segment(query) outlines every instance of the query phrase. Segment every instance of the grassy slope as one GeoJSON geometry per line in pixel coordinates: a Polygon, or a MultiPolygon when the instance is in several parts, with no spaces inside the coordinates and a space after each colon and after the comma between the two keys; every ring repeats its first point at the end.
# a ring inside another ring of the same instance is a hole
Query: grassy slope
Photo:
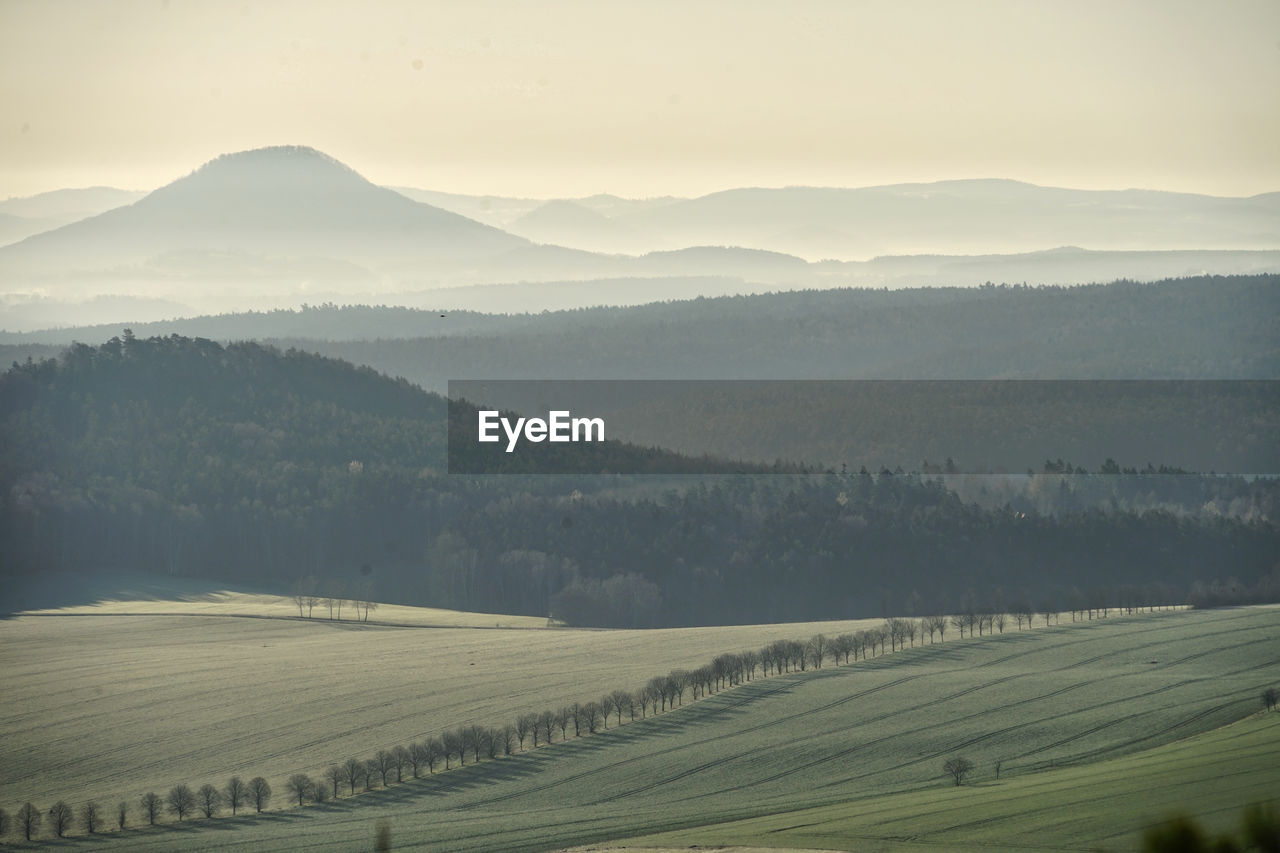
{"type": "Polygon", "coordinates": [[[1259,713],[1240,722],[1153,749],[1107,761],[992,781],[985,766],[979,784],[908,792],[628,840],[626,849],[653,849],[745,843],[784,848],[826,848],[840,850],[892,849],[901,853],[918,850],[1135,849],[1144,828],[1177,812],[1193,814],[1217,831],[1236,831],[1244,803],[1276,800],[1280,787],[1280,714],[1259,713]]]}
{"type": "MultiPolygon", "coordinates": [[[[396,845],[443,850],[536,850],[874,798],[893,792],[924,792],[922,803],[957,794],[939,778],[942,758],[960,750],[986,770],[1001,758],[1012,785],[1057,774],[1030,774],[1051,766],[1084,764],[1165,744],[1233,722],[1254,711],[1261,688],[1280,679],[1280,661],[1274,656],[1280,610],[1258,608],[1134,617],[927,647],[848,666],[757,681],[668,714],[553,747],[318,807],[131,832],[118,841],[133,850],[368,848],[377,820],[389,821],[396,845]]],[[[475,668],[440,680],[423,640],[448,635],[448,630],[350,629],[282,622],[272,627],[305,630],[320,660],[301,654],[285,667],[277,649],[263,653],[277,666],[253,663],[263,635],[242,636],[243,671],[270,670],[281,685],[240,729],[241,738],[210,753],[215,759],[241,748],[255,760],[207,774],[212,781],[257,767],[316,770],[300,761],[308,737],[332,755],[335,741],[357,733],[367,755],[391,721],[420,730],[474,708],[518,705],[544,686],[511,684],[513,670],[538,668],[560,696],[600,671],[632,664],[643,652],[637,638],[611,646],[615,632],[472,632],[444,658],[477,662],[475,668]],[[436,687],[407,696],[405,660],[421,667],[415,677],[436,687]],[[314,637],[342,636],[348,665],[314,637]],[[446,708],[424,714],[431,697],[444,697],[446,708]],[[559,637],[559,648],[537,646],[534,641],[559,637]],[[506,635],[516,638],[506,649],[494,643],[506,635]],[[355,690],[346,682],[372,672],[355,690]]],[[[108,803],[147,789],[133,780],[149,774],[160,788],[183,780],[199,785],[205,775],[175,773],[175,764],[195,768],[209,737],[198,730],[151,736],[164,722],[151,698],[210,717],[247,711],[236,681],[171,685],[141,673],[176,654],[190,669],[201,670],[233,637],[200,648],[171,648],[196,620],[171,625],[156,617],[155,649],[128,670],[138,696],[133,725],[121,725],[121,715],[84,709],[61,727],[89,733],[111,723],[119,741],[120,775],[100,780],[94,794],[108,803]]],[[[1229,763],[1216,771],[1222,796],[1245,804],[1268,787],[1229,763]]],[[[0,768],[31,767],[48,748],[28,731],[19,731],[32,753],[16,756],[6,737],[0,768]]],[[[1040,829],[1055,820],[1053,812],[1018,829],[1029,846],[1063,847],[1062,834],[1040,829]]],[[[657,646],[669,656],[705,640],[696,629],[657,646]]],[[[14,800],[48,773],[5,780],[5,800],[14,800]]],[[[36,619],[23,627],[83,624],[100,620],[36,619]]],[[[79,638],[80,644],[112,647],[100,630],[79,638]]],[[[65,631],[46,642],[71,649],[77,644],[65,631]]],[[[62,771],[65,781],[84,775],[79,765],[62,771]]],[[[68,692],[84,673],[66,673],[68,692]]],[[[57,685],[45,684],[34,696],[55,692],[57,685]]]]}
{"type": "Polygon", "coordinates": [[[120,584],[103,600],[0,621],[0,670],[6,682],[0,717],[0,806],[11,811],[24,801],[134,801],[146,790],[166,791],[177,782],[221,784],[233,774],[266,776],[279,792],[293,772],[320,774],[328,764],[403,744],[465,724],[504,725],[518,714],[594,699],[615,688],[633,689],[672,668],[698,666],[720,652],[759,647],[770,640],[866,628],[870,621],[643,631],[494,629],[495,624],[545,626],[546,620],[387,605],[373,612],[370,619],[397,624],[335,622],[297,619],[297,607],[272,595],[209,590],[201,583],[125,583],[140,599],[115,600],[120,584]],[[225,618],[238,612],[260,618],[225,618]]]}
{"type": "MultiPolygon", "coordinates": [[[[27,592],[31,598],[42,603],[17,610],[23,615],[145,615],[149,616],[186,615],[297,619],[300,611],[288,594],[247,588],[228,588],[225,583],[198,579],[168,578],[153,575],[113,576],[104,580],[91,576],[59,576],[60,581],[75,588],[75,600],[59,599],[56,592],[36,588],[27,592]]],[[[469,612],[434,608],[381,604],[370,611],[368,621],[372,623],[419,627],[545,628],[548,620],[540,617],[469,612]]],[[[311,609],[311,619],[328,619],[329,610],[320,603],[311,609]]],[[[344,622],[358,619],[348,603],[339,614],[344,622]]],[[[4,603],[11,607],[15,595],[9,595],[4,603]]]]}

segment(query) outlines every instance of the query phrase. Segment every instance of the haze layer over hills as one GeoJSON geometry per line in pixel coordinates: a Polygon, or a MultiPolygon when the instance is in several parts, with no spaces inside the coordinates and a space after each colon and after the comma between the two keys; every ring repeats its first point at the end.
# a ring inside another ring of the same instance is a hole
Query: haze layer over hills
{"type": "Polygon", "coordinates": [[[337,161],[307,146],[280,146],[224,155],[148,195],[104,188],[68,190],[0,203],[0,327],[16,331],[90,322],[136,322],[184,315],[350,301],[493,312],[527,311],[819,287],[974,286],[988,281],[1058,284],[1195,275],[1280,273],[1280,193],[1234,198],[1133,190],[1106,192],[1047,188],[1006,180],[955,181],[850,189],[802,187],[733,189],[697,198],[624,199],[608,195],[552,200],[465,195],[378,187],[337,161]]]}

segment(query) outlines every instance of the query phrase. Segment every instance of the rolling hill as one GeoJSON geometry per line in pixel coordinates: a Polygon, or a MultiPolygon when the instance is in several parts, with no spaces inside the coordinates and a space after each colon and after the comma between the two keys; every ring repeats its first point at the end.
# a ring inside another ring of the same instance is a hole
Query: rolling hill
{"type": "Polygon", "coordinates": [[[572,702],[723,650],[836,626],[796,625],[667,632],[580,632],[391,628],[299,620],[247,620],[192,617],[24,617],[0,623],[5,655],[23,662],[12,681],[15,701],[6,705],[0,801],[130,802],[132,830],[104,833],[95,846],[138,851],[368,849],[378,825],[389,825],[394,850],[537,851],[678,830],[687,843],[744,837],[751,825],[695,830],[733,820],[759,818],[778,841],[860,850],[870,839],[884,850],[915,849],[901,833],[904,809],[926,814],[920,830],[945,844],[1021,841],[1028,850],[1060,843],[1061,835],[1017,835],[1031,825],[1043,828],[1045,801],[1068,797],[1072,808],[1055,812],[1063,832],[1078,826],[1092,843],[1107,848],[1174,808],[1232,810],[1275,795],[1274,722],[1241,721],[1257,711],[1260,691],[1280,678],[1271,643],[1280,624],[1274,607],[1134,615],[927,645],[848,664],[756,679],[661,713],[561,741],[558,729],[552,744],[440,772],[302,808],[284,808],[284,779],[470,723],[500,724],[516,713],[572,702]],[[278,793],[268,813],[138,827],[137,796],[175,784],[223,783],[232,774],[267,774],[278,793]],[[942,761],[958,752],[976,761],[975,788],[956,789],[942,774],[942,761]],[[1240,760],[1228,763],[1178,753],[1197,735],[1240,760]],[[1115,773],[1132,783],[1128,807],[1112,802],[1087,821],[1091,798],[1119,795],[1115,773]],[[842,817],[827,833],[803,826],[842,817]],[[1157,787],[1142,773],[1170,770],[1157,787]],[[1002,763],[1002,781],[991,789],[995,761],[1002,763]],[[1232,732],[1254,737],[1240,751],[1232,732]]]}

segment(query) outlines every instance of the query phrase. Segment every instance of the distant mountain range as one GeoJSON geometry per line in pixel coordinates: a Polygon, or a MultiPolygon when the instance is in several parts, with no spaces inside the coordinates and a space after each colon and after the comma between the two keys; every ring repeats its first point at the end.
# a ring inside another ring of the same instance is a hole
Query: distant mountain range
{"type": "Polygon", "coordinates": [[[104,187],[55,190],[28,197],[12,198],[0,202],[0,246],[8,244],[133,202],[143,197],[147,193],[104,187]]]}
{"type": "Polygon", "coordinates": [[[1096,191],[1043,187],[1011,180],[980,179],[856,188],[793,187],[732,189],[696,198],[622,199],[609,195],[553,200],[448,194],[409,188],[396,188],[407,196],[456,212],[533,240],[597,252],[635,254],[700,245],[730,245],[781,252],[810,260],[861,260],[883,255],[1021,253],[1074,244],[1097,250],[1138,251],[1189,249],[1272,249],[1280,247],[1280,193],[1234,198],[1144,190],[1096,191]]]}
{"type": "Polygon", "coordinates": [[[696,198],[624,199],[609,195],[551,201],[379,187],[315,149],[290,145],[228,154],[147,195],[106,188],[62,191],[0,202],[0,245],[0,287],[0,326],[11,330],[94,322],[133,322],[176,316],[332,302],[388,303],[499,312],[645,303],[655,299],[845,286],[890,287],[1018,282],[1055,284],[1216,274],[1280,273],[1280,192],[1237,199],[1137,190],[1102,192],[1047,188],[1006,180],[957,181],[852,189],[810,188],[736,189],[696,198]]]}
{"type": "Polygon", "coordinates": [[[1074,244],[1100,250],[1269,249],[1280,246],[1280,192],[1238,199],[1145,190],[1093,191],[1043,187],[1010,180],[990,179],[895,185],[852,189],[807,187],[733,189],[693,199],[667,198],[607,205],[600,198],[546,201],[538,205],[524,199],[435,196],[433,203],[480,219],[532,240],[600,252],[636,254],[695,245],[728,245],[782,252],[811,260],[855,260],[890,254],[1009,254],[1074,244]]]}
{"type": "Polygon", "coordinates": [[[223,156],[135,202],[0,248],[0,267],[8,276],[123,269],[154,275],[253,275],[274,264],[279,275],[311,272],[308,267],[346,266],[352,278],[374,269],[413,269],[436,260],[491,255],[526,244],[524,239],[374,185],[334,159],[305,147],[274,147],[223,156]]]}

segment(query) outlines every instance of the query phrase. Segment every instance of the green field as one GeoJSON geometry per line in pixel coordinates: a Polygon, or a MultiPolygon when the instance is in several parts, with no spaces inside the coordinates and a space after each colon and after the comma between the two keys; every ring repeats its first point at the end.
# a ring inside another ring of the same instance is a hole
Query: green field
{"type": "MultiPolygon", "coordinates": [[[[528,753],[305,808],[104,835],[98,846],[133,850],[370,849],[376,826],[384,820],[391,828],[394,847],[463,850],[541,850],[680,830],[679,843],[768,843],[838,849],[893,849],[903,843],[950,849],[951,845],[1024,846],[1028,849],[1126,849],[1142,824],[1178,805],[1233,816],[1244,805],[1274,791],[1276,725],[1271,720],[1215,731],[1255,713],[1263,687],[1280,683],[1280,608],[1145,614],[950,642],[844,666],[757,680],[675,711],[528,753]],[[961,752],[978,764],[973,786],[957,790],[941,777],[942,760],[961,752]],[[1201,760],[1225,743],[1240,760],[1201,760]],[[731,824],[726,821],[772,815],[763,824],[731,824]],[[786,813],[823,806],[813,819],[786,813]],[[1003,762],[1001,783],[992,780],[994,762],[1003,762]],[[1214,731],[1209,740],[1172,744],[1214,731]]],[[[109,807],[144,791],[260,773],[274,780],[299,770],[315,774],[328,763],[468,722],[503,723],[517,712],[591,697],[719,652],[760,645],[772,636],[802,637],[834,626],[757,626],[649,632],[368,628],[206,616],[20,617],[0,624],[6,691],[0,801],[10,811],[25,800],[96,798],[109,807]]]]}
{"type": "Polygon", "coordinates": [[[168,581],[145,589],[150,598],[117,599],[0,620],[0,670],[6,683],[0,718],[0,806],[11,812],[25,800],[115,803],[178,784],[224,783],[232,774],[265,776],[278,792],[292,773],[320,774],[326,766],[353,756],[361,758],[466,724],[501,725],[521,714],[594,699],[615,688],[633,689],[674,668],[699,666],[718,653],[757,647],[775,639],[867,628],[873,621],[640,631],[545,629],[546,619],[382,605],[367,624],[296,619],[297,611],[287,600],[259,593],[215,592],[168,581]]]}
{"type": "Polygon", "coordinates": [[[737,844],[845,850],[952,851],[1076,849],[1137,849],[1143,830],[1155,820],[1179,813],[1193,814],[1216,832],[1238,831],[1242,803],[1280,800],[1280,714],[1261,714],[1197,736],[1116,759],[991,781],[989,768],[982,768],[982,781],[959,788],[931,788],[633,839],[618,844],[630,850],[737,844]]]}

